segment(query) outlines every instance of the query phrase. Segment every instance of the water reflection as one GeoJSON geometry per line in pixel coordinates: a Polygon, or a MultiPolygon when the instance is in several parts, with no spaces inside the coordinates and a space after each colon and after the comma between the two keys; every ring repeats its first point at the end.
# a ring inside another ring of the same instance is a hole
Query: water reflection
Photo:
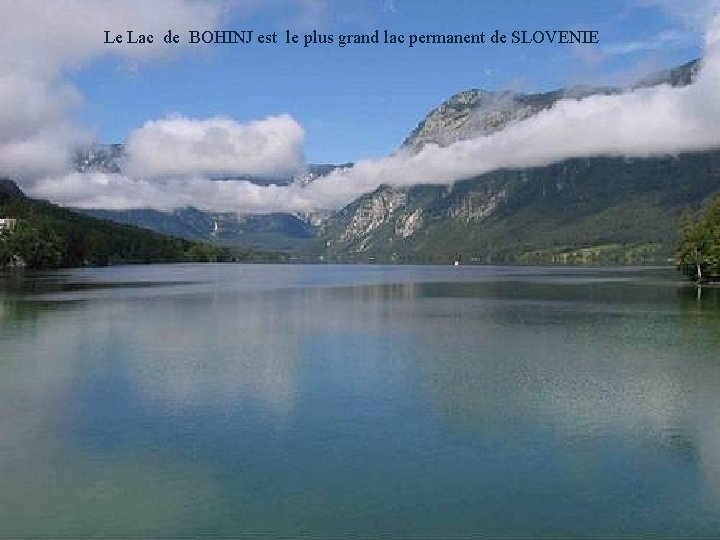
{"type": "Polygon", "coordinates": [[[250,532],[336,534],[509,534],[712,533],[720,529],[720,434],[717,429],[720,337],[717,288],[704,291],[699,303],[694,290],[663,271],[551,270],[424,269],[251,267],[185,266],[147,269],[115,269],[49,274],[0,286],[0,534],[240,534],[250,532]]]}

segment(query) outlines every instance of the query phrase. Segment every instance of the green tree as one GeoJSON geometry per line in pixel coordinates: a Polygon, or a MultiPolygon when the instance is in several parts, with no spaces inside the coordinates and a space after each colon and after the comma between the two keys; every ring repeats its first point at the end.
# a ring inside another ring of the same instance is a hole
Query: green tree
{"type": "Polygon", "coordinates": [[[63,251],[64,245],[60,237],[50,228],[40,229],[29,226],[25,221],[18,221],[17,227],[8,237],[8,246],[11,253],[17,255],[23,259],[28,267],[35,268],[49,268],[61,266],[63,259],[63,251]]]}
{"type": "Polygon", "coordinates": [[[677,257],[677,263],[686,275],[696,280],[715,279],[720,277],[720,195],[711,200],[704,214],[696,220],[693,219],[692,212],[688,210],[684,212],[681,220],[680,241],[677,257]]]}
{"type": "Polygon", "coordinates": [[[12,259],[13,254],[10,248],[9,243],[9,231],[4,233],[0,233],[0,268],[9,264],[12,259]]]}

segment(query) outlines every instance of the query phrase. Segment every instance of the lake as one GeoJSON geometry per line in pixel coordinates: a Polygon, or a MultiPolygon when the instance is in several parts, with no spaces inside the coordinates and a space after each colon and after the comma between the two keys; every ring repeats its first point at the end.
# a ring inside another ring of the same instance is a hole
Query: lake
{"type": "Polygon", "coordinates": [[[720,289],[695,290],[673,268],[592,268],[246,265],[141,265],[0,276],[0,536],[233,536],[246,535],[332,537],[393,535],[406,537],[515,536],[715,536],[720,535],[720,289]]]}

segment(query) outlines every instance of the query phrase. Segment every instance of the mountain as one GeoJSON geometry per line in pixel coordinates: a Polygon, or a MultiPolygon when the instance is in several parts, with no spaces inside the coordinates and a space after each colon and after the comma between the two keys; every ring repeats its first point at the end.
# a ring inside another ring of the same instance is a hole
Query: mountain
{"type": "Polygon", "coordinates": [[[146,228],[168,235],[178,236],[190,240],[211,242],[229,246],[240,246],[247,249],[293,252],[299,250],[317,235],[316,227],[309,222],[294,215],[283,213],[256,215],[204,212],[191,207],[187,207],[168,212],[146,209],[116,211],[95,209],[81,211],[91,216],[146,228]]]}
{"type": "Polygon", "coordinates": [[[151,231],[132,226],[119,224],[86,216],[44,201],[26,197],[16,183],[9,179],[0,179],[0,218],[12,218],[18,221],[13,231],[0,231],[0,267],[22,260],[28,267],[38,268],[112,264],[135,262],[173,262],[231,258],[230,252],[214,246],[198,244],[183,239],[164,236],[151,231]]]}
{"type": "MultiPolygon", "coordinates": [[[[260,215],[225,212],[210,212],[191,207],[187,207],[166,212],[150,209],[115,210],[95,209],[78,209],[77,211],[98,218],[150,229],[163,234],[184,238],[189,240],[210,242],[247,249],[293,252],[300,251],[306,247],[309,241],[317,236],[317,227],[330,213],[322,211],[292,214],[286,213],[273,213],[260,215]]],[[[74,169],[80,172],[121,173],[127,157],[124,144],[96,144],[76,151],[73,158],[74,169]]],[[[244,180],[260,185],[288,185],[294,183],[305,186],[339,167],[344,168],[353,164],[309,164],[302,173],[294,176],[269,178],[229,176],[216,176],[214,180],[244,180]]]]}
{"type": "Polygon", "coordinates": [[[96,144],[85,148],[76,149],[72,157],[72,163],[78,172],[88,172],[119,173],[126,156],[124,144],[96,144]]]}
{"type": "Polygon", "coordinates": [[[675,157],[644,159],[601,158],[570,160],[545,167],[519,170],[501,170],[449,186],[421,186],[405,189],[383,187],[355,201],[327,222],[321,232],[322,242],[316,249],[329,259],[354,260],[378,259],[424,262],[446,262],[458,254],[464,261],[542,263],[573,262],[657,262],[666,260],[675,249],[680,214],[687,204],[696,207],[720,188],[720,152],[706,152],[675,157]]]}
{"type": "MultiPolygon", "coordinates": [[[[569,88],[534,94],[527,94],[508,91],[495,92],[478,89],[466,90],[454,95],[429,113],[408,136],[403,143],[402,148],[417,151],[429,142],[444,146],[469,137],[487,135],[501,130],[511,124],[528,118],[543,110],[548,109],[561,99],[568,98],[579,99],[593,95],[608,95],[621,93],[623,88],[607,87],[576,86],[569,88]]],[[[668,84],[675,86],[684,86],[690,83],[700,67],[700,60],[694,60],[680,66],[653,74],[641,80],[630,88],[633,89],[668,84]]]]}
{"type": "MultiPolygon", "coordinates": [[[[447,186],[383,187],[356,200],[323,223],[311,252],[328,260],[354,261],[373,260],[417,262],[446,262],[455,258],[472,262],[560,263],[577,262],[587,263],[606,262],[633,263],[666,261],[675,250],[680,213],[688,205],[697,209],[710,196],[720,190],[720,151],[647,159],[603,158],[573,159],[543,167],[494,171],[447,186]]],[[[446,145],[468,137],[496,132],[545,110],[564,97],[619,93],[621,89],[582,87],[537,94],[470,90],[458,93],[429,113],[407,137],[402,148],[415,153],[428,143],[446,145]]],[[[635,87],[665,84],[680,86],[689,84],[699,68],[698,60],[641,80],[635,87]]]]}

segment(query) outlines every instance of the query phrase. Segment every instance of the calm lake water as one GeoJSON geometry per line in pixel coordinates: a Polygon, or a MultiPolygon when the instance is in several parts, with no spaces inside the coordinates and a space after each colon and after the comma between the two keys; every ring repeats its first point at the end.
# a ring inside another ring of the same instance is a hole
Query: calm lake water
{"type": "Polygon", "coordinates": [[[720,290],[707,288],[700,295],[672,269],[603,269],[460,267],[166,265],[86,269],[0,278],[0,535],[233,536],[248,534],[339,537],[380,535],[450,537],[477,535],[720,535],[720,290]]]}

